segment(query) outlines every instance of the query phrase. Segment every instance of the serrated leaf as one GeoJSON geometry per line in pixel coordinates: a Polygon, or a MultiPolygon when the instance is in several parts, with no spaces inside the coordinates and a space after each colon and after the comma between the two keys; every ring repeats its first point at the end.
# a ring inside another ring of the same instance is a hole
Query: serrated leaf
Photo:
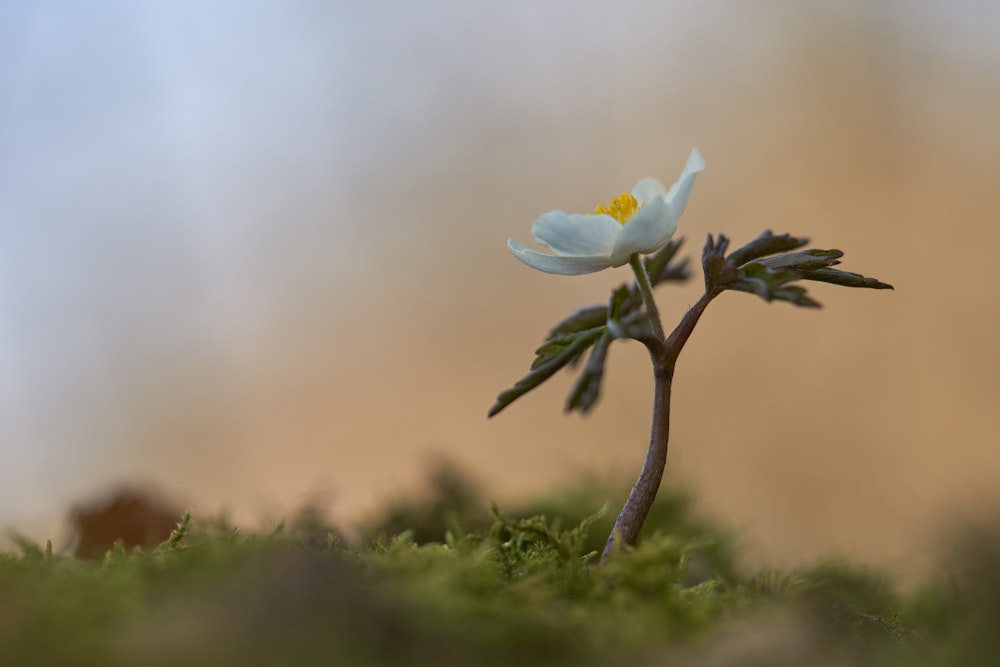
{"type": "Polygon", "coordinates": [[[739,278],[761,280],[765,282],[776,286],[781,284],[799,279],[801,274],[792,270],[784,268],[774,268],[766,266],[760,262],[752,262],[741,267],[738,272],[739,278]]]}
{"type": "Polygon", "coordinates": [[[801,278],[801,274],[791,270],[779,268],[771,269],[758,262],[752,262],[740,268],[738,274],[740,278],[728,284],[726,288],[752,293],[769,302],[777,300],[786,301],[795,305],[805,307],[820,307],[819,303],[808,297],[805,289],[801,287],[787,284],[801,278]]]}
{"type": "Polygon", "coordinates": [[[788,234],[775,236],[769,230],[750,243],[728,255],[720,266],[719,255],[725,251],[713,243],[710,235],[703,261],[706,271],[706,285],[717,290],[733,289],[755,294],[768,301],[779,300],[806,307],[820,307],[819,303],[810,298],[802,286],[789,284],[801,280],[811,280],[851,287],[862,287],[876,289],[892,289],[891,285],[857,274],[830,268],[840,263],[843,252],[836,249],[810,249],[793,252],[779,252],[796,248],[806,243],[808,239],[793,237],[788,234]]]}
{"type": "Polygon", "coordinates": [[[839,250],[830,250],[810,249],[802,251],[782,254],[758,260],[753,263],[762,265],[770,269],[787,269],[803,274],[810,271],[839,264],[839,258],[843,256],[843,252],[839,250]]]}
{"type": "Polygon", "coordinates": [[[766,231],[744,246],[732,252],[728,258],[737,267],[756,259],[798,248],[808,243],[810,239],[798,237],[794,237],[789,234],[775,235],[769,230],[766,231]]]}
{"type": "Polygon", "coordinates": [[[794,285],[770,286],[755,280],[739,280],[727,286],[726,288],[755,294],[768,302],[775,301],[786,301],[798,306],[820,308],[821,304],[810,298],[804,288],[794,285]]]}
{"type": "MultiPolygon", "coordinates": [[[[632,287],[627,285],[622,285],[613,291],[607,310],[609,320],[617,322],[621,320],[621,318],[634,310],[633,303],[637,297],[632,287]]],[[[638,297],[638,303],[641,303],[641,297],[638,297]]]]}
{"type": "Polygon", "coordinates": [[[603,305],[595,305],[579,309],[556,325],[549,333],[549,338],[552,339],[562,335],[574,333],[602,326],[606,323],[607,317],[607,307],[603,305]]]}
{"type": "Polygon", "coordinates": [[[822,268],[811,271],[804,276],[804,279],[830,283],[848,287],[878,289],[895,289],[892,285],[877,280],[860,274],[829,268],[822,268]]]}
{"type": "Polygon", "coordinates": [[[605,333],[593,346],[587,361],[567,400],[566,411],[578,410],[584,414],[588,413],[598,401],[610,344],[613,339],[610,333],[605,333]]]}
{"type": "Polygon", "coordinates": [[[808,296],[806,289],[796,285],[784,285],[772,291],[770,300],[785,301],[797,306],[803,307],[822,308],[821,304],[808,296]]]}
{"type": "MultiPolygon", "coordinates": [[[[569,344],[560,346],[557,352],[554,347],[541,363],[538,357],[532,365],[531,371],[511,388],[500,393],[496,401],[488,413],[489,418],[496,415],[515,400],[540,385],[562,368],[578,359],[585,351],[606,333],[607,328],[603,326],[567,335],[573,339],[569,344]]],[[[551,340],[538,349],[543,350],[551,340]]]]}
{"type": "Polygon", "coordinates": [[[567,334],[548,339],[541,346],[535,350],[536,357],[533,361],[530,367],[532,370],[550,361],[560,355],[567,349],[575,345],[579,337],[582,332],[576,332],[571,334],[567,334]]]}

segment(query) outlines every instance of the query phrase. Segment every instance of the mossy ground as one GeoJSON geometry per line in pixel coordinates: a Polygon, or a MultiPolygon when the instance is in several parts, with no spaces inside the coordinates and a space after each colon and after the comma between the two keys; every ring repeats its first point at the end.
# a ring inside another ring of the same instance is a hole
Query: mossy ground
{"type": "Polygon", "coordinates": [[[683,497],[665,495],[657,505],[639,547],[600,567],[596,559],[613,517],[595,515],[594,493],[572,492],[508,514],[483,510],[461,479],[445,471],[437,476],[437,494],[427,502],[399,503],[365,528],[357,544],[348,544],[309,512],[268,535],[246,536],[219,521],[191,521],[151,552],[112,550],[99,562],[81,562],[22,541],[21,553],[0,555],[0,664],[7,665],[522,665],[1000,665],[1000,552],[981,539],[964,566],[906,596],[895,591],[890,576],[841,565],[786,572],[740,573],[730,543],[722,532],[693,518],[683,497]]]}

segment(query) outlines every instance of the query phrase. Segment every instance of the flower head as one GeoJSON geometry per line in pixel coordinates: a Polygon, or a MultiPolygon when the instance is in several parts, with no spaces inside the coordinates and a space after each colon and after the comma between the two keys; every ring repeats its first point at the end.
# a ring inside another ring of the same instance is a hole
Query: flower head
{"type": "Polygon", "coordinates": [[[543,214],[532,223],[532,232],[537,242],[550,248],[554,254],[548,254],[529,249],[513,239],[508,239],[508,247],[516,258],[531,267],[547,273],[570,275],[586,274],[626,264],[634,253],[649,254],[661,249],[676,231],[678,219],[684,210],[696,177],[706,165],[698,150],[693,148],[679,180],[668,189],[660,182],[651,178],[642,179],[630,193],[623,193],[607,206],[599,205],[593,214],[568,214],[562,211],[553,211],[543,214]]]}

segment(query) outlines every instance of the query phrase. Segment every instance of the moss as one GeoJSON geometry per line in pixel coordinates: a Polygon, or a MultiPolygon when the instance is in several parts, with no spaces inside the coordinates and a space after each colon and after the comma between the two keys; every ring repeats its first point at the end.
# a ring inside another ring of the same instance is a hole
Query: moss
{"type": "MultiPolygon", "coordinates": [[[[18,554],[0,554],[0,652],[6,665],[436,665],[740,665],[745,664],[900,665],[995,664],[1000,651],[995,638],[1000,596],[995,574],[1000,557],[985,549],[971,550],[978,558],[961,579],[951,577],[904,596],[895,590],[889,576],[841,564],[787,572],[740,573],[734,565],[733,550],[724,533],[692,517],[685,499],[665,497],[640,545],[602,566],[595,565],[608,520],[597,499],[578,489],[509,513],[496,508],[477,516],[461,503],[423,523],[423,532],[376,529],[377,538],[351,545],[310,512],[262,536],[245,535],[222,521],[184,519],[166,542],[151,551],[113,547],[100,562],[64,558],[21,538],[18,554]],[[460,516],[476,518],[472,526],[463,525],[460,516]]],[[[431,503],[414,503],[416,518],[431,503]]]]}

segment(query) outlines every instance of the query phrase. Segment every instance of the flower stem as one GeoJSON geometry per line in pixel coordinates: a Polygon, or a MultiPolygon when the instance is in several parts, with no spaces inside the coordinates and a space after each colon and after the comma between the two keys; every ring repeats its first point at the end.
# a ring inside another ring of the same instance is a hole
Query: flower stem
{"type": "MultiPolygon", "coordinates": [[[[672,382],[676,361],[680,352],[707,306],[720,291],[709,289],[686,313],[679,324],[665,341],[661,354],[651,354],[655,383],[653,413],[649,448],[640,475],[615,523],[601,558],[602,563],[606,561],[618,545],[631,546],[635,544],[657,494],[663,477],[667,457],[669,437],[669,418],[672,382]]],[[[633,261],[641,293],[651,295],[646,305],[655,328],[661,324],[653,303],[648,278],[641,264],[637,267],[633,261]],[[645,290],[640,276],[645,277],[645,290]]],[[[660,326],[660,340],[664,340],[660,326]]]]}
{"type": "Polygon", "coordinates": [[[721,291],[713,288],[706,291],[693,306],[691,306],[665,342],[665,360],[672,370],[681,351],[708,305],[721,291]]]}
{"type": "Polygon", "coordinates": [[[648,274],[638,253],[634,253],[630,258],[629,263],[636,277],[636,283],[638,287],[651,324],[654,336],[662,342],[664,339],[664,332],[657,306],[653,297],[652,286],[648,274]]]}
{"type": "Polygon", "coordinates": [[[603,564],[614,551],[617,544],[631,546],[635,544],[644,522],[656,497],[664,472],[668,447],[670,399],[673,370],[665,365],[654,360],[654,374],[655,384],[653,414],[649,448],[640,475],[615,523],[600,560],[603,564]]]}

